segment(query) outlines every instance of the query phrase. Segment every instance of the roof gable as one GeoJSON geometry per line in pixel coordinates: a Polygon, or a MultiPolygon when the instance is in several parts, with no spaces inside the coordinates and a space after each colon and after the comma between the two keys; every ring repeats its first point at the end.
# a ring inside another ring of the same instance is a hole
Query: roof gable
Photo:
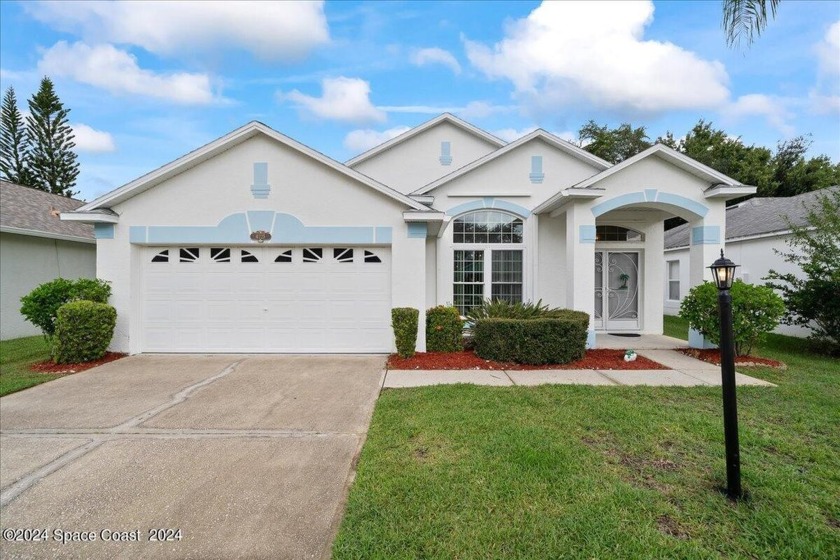
{"type": "Polygon", "coordinates": [[[423,195],[509,153],[514,150],[534,140],[541,140],[550,146],[563,152],[591,166],[595,172],[609,168],[611,164],[560,138],[542,129],[538,129],[492,152],[481,158],[470,163],[439,179],[420,188],[411,194],[416,195],[423,195]]]}
{"type": "Polygon", "coordinates": [[[400,135],[385,142],[347,161],[345,165],[352,167],[369,160],[384,152],[417,136],[424,132],[433,128],[445,122],[453,125],[497,147],[501,147],[505,145],[504,141],[481,129],[449,113],[444,113],[409,130],[400,135]]]}
{"type": "Polygon", "coordinates": [[[118,204],[136,196],[175,176],[208,160],[223,152],[236,146],[257,135],[263,135],[313,159],[320,163],[353,179],[364,185],[389,197],[415,210],[428,210],[428,207],[382,184],[275,130],[260,122],[253,121],[228,134],[193,151],[172,162],[161,167],[78,208],[77,212],[84,213],[118,204]]]}

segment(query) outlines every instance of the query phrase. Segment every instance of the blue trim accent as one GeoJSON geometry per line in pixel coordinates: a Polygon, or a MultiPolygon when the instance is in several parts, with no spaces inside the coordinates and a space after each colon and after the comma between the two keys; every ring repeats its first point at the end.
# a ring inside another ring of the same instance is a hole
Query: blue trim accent
{"type": "Polygon", "coordinates": [[[226,244],[252,244],[250,233],[259,229],[267,230],[271,228],[272,238],[269,244],[300,244],[304,243],[373,245],[390,243],[392,239],[392,228],[383,226],[305,226],[302,222],[292,215],[270,211],[252,211],[233,214],[221,220],[217,226],[131,226],[130,231],[130,239],[132,243],[143,244],[219,243],[226,244]]]}
{"type": "Polygon", "coordinates": [[[693,348],[706,349],[717,348],[717,346],[707,341],[704,336],[697,331],[690,328],[689,333],[688,342],[690,347],[693,348]]]}
{"type": "Polygon", "coordinates": [[[543,182],[545,175],[543,172],[543,160],[542,156],[531,156],[531,171],[529,175],[529,178],[532,184],[540,184],[543,182]]]}
{"type": "Polygon", "coordinates": [[[97,239],[114,239],[115,228],[114,224],[102,223],[94,223],[94,237],[97,239]]]}
{"type": "Polygon", "coordinates": [[[275,211],[247,211],[247,217],[251,232],[261,230],[270,232],[275,215],[275,211]]]}
{"type": "Polygon", "coordinates": [[[452,163],[451,150],[451,142],[447,141],[441,141],[441,151],[440,155],[439,160],[442,165],[447,166],[452,163]]]}
{"type": "Polygon", "coordinates": [[[624,194],[602,202],[592,207],[592,213],[596,218],[610,211],[626,206],[648,202],[654,202],[678,207],[688,211],[700,217],[704,217],[709,212],[709,208],[702,204],[682,196],[665,192],[660,192],[656,189],[646,189],[643,191],[633,192],[624,194]]]}
{"type": "Polygon", "coordinates": [[[596,225],[579,225],[579,243],[584,244],[594,244],[596,241],[596,225]]]}
{"type": "Polygon", "coordinates": [[[271,189],[268,183],[268,163],[264,162],[255,162],[253,165],[253,173],[254,179],[250,189],[255,199],[264,199],[268,198],[271,189]]]}
{"type": "Polygon", "coordinates": [[[129,231],[129,237],[130,243],[137,244],[147,243],[147,228],[144,226],[130,226],[129,231]]]}
{"type": "Polygon", "coordinates": [[[691,231],[691,245],[720,244],[720,226],[699,226],[697,227],[693,227],[691,231]]]}
{"type": "Polygon", "coordinates": [[[592,349],[596,347],[596,334],[595,330],[590,329],[587,334],[586,349],[592,349]]]}
{"type": "Polygon", "coordinates": [[[687,210],[700,217],[705,217],[709,211],[708,207],[700,203],[676,194],[662,192],[657,195],[657,202],[676,206],[687,210]]]}
{"type": "Polygon", "coordinates": [[[447,210],[446,214],[450,216],[456,216],[471,211],[485,209],[496,209],[509,212],[523,218],[528,218],[531,214],[530,210],[519,205],[509,202],[491,197],[486,197],[481,200],[468,202],[458,205],[447,210]]]}
{"type": "Polygon", "coordinates": [[[374,229],[375,243],[385,243],[390,244],[392,241],[392,227],[376,227],[374,229]]]}
{"type": "Polygon", "coordinates": [[[428,224],[424,222],[412,222],[407,224],[407,238],[421,238],[425,239],[428,234],[428,224]]]}

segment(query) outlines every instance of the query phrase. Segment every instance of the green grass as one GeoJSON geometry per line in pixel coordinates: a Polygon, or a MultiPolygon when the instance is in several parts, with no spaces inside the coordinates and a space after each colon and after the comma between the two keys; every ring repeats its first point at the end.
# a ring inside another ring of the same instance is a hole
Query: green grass
{"type": "Polygon", "coordinates": [[[49,347],[43,336],[35,336],[4,341],[0,341],[0,397],[62,376],[36,373],[29,370],[29,366],[33,363],[49,359],[49,347]]]}
{"type": "Polygon", "coordinates": [[[672,316],[666,315],[664,318],[664,335],[684,340],[688,340],[688,335],[689,325],[688,321],[678,316],[672,316]]]}
{"type": "MultiPolygon", "coordinates": [[[[743,484],[750,497],[739,503],[729,502],[719,491],[725,480],[720,388],[610,387],[556,386],[500,388],[459,385],[385,391],[379,399],[348,502],[347,511],[332,551],[337,558],[839,558],[840,550],[840,360],[803,353],[801,341],[774,335],[757,354],[787,362],[788,370],[755,369],[750,374],[778,383],[778,388],[742,387],[738,390],[743,484]]],[[[666,319],[666,328],[673,337],[684,330],[678,319],[666,319]]]]}

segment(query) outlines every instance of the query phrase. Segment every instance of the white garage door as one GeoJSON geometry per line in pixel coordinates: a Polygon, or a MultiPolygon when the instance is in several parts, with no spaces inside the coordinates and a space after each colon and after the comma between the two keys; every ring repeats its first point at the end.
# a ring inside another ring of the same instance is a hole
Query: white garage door
{"type": "Polygon", "coordinates": [[[385,248],[351,248],[316,246],[292,248],[270,247],[205,247],[150,247],[144,251],[142,279],[142,351],[151,352],[389,352],[393,343],[390,322],[390,250],[385,248]]]}

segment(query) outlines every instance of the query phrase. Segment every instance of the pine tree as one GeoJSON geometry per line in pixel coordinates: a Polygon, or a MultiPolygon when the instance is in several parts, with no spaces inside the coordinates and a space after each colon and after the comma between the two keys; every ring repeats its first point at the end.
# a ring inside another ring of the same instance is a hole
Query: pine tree
{"type": "Polygon", "coordinates": [[[0,177],[14,183],[28,186],[32,186],[31,173],[29,168],[30,152],[30,146],[23,119],[18,107],[14,89],[10,86],[4,94],[0,116],[0,177]]]}
{"type": "Polygon", "coordinates": [[[77,157],[73,150],[75,146],[72,130],[68,123],[69,109],[65,109],[54,90],[53,83],[48,77],[43,77],[39,90],[29,101],[30,115],[26,117],[27,130],[32,146],[30,167],[33,175],[33,186],[49,192],[70,197],[77,193],[73,191],[79,171],[77,157]]]}

